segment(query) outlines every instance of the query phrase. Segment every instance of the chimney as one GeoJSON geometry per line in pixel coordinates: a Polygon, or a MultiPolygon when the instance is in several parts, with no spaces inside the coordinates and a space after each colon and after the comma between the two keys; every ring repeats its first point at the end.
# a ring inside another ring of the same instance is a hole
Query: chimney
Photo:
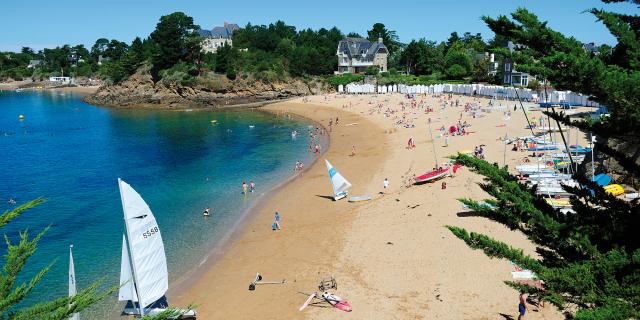
{"type": "Polygon", "coordinates": [[[378,38],[378,43],[383,43],[383,38],[381,37],[378,38]]]}

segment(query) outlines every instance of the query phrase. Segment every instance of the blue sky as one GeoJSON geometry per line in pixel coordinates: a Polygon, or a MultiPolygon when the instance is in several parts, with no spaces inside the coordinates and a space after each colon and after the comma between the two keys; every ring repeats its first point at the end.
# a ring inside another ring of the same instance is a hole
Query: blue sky
{"type": "Polygon", "coordinates": [[[0,50],[19,50],[23,45],[38,49],[66,44],[84,44],[89,47],[100,37],[130,42],[135,36],[146,36],[154,29],[159,17],[179,10],[193,17],[201,27],[209,29],[226,21],[235,22],[242,26],[249,22],[253,24],[267,24],[279,19],[300,29],[338,26],[344,33],[354,31],[364,35],[374,22],[381,22],[397,32],[402,42],[424,37],[430,40],[446,40],[451,31],[481,33],[486,40],[494,36],[479,18],[483,15],[494,16],[511,13],[518,7],[526,7],[548,22],[551,27],[566,34],[573,35],[580,41],[612,44],[616,41],[591,14],[581,12],[593,7],[637,14],[640,10],[636,6],[627,3],[608,5],[596,0],[542,0],[532,1],[510,0],[487,1],[471,0],[449,1],[428,1],[378,0],[356,1],[348,0],[336,1],[332,0],[310,1],[301,0],[265,1],[243,0],[228,1],[202,0],[112,0],[108,1],[49,0],[5,1],[0,14],[0,50]]]}

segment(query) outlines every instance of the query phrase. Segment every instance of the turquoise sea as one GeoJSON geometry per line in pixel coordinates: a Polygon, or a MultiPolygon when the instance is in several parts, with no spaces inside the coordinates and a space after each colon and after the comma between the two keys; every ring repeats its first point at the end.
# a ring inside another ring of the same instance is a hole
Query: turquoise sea
{"type": "MultiPolygon", "coordinates": [[[[118,284],[122,234],[124,230],[123,216],[117,182],[119,177],[131,184],[147,202],[154,213],[161,229],[168,260],[170,279],[174,281],[201,263],[242,218],[250,207],[276,185],[291,177],[297,159],[309,164],[314,158],[308,152],[309,139],[307,133],[310,122],[248,109],[230,109],[211,111],[123,110],[92,106],[80,101],[81,96],[73,93],[45,92],[0,92],[0,211],[13,207],[7,201],[12,198],[19,204],[38,197],[48,198],[46,203],[26,213],[0,231],[15,240],[19,231],[27,229],[33,234],[51,226],[24,270],[22,280],[27,279],[43,267],[55,261],[52,269],[34,291],[28,303],[67,295],[68,245],[73,242],[77,282],[80,289],[104,276],[108,284],[118,284]],[[246,196],[241,195],[241,184],[251,180],[256,183],[257,191],[246,196]],[[208,206],[214,211],[212,217],[204,219],[201,212],[208,206]],[[297,139],[292,139],[292,130],[301,132],[297,139]]],[[[102,304],[99,314],[89,314],[87,318],[101,318],[106,314],[117,315],[118,305],[115,294],[102,304]]],[[[2,254],[7,250],[3,241],[2,254]]]]}

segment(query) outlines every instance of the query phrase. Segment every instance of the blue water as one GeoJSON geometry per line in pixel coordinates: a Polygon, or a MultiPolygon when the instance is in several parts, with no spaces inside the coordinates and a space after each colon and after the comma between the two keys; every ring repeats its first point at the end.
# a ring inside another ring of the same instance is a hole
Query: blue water
{"type": "MultiPolygon", "coordinates": [[[[77,94],[48,92],[0,92],[0,210],[10,209],[9,198],[17,199],[18,204],[41,196],[47,199],[46,203],[26,213],[0,231],[15,240],[19,231],[27,229],[34,234],[52,225],[23,271],[22,280],[54,261],[53,268],[32,294],[28,303],[67,295],[68,245],[73,242],[78,287],[82,288],[101,277],[105,277],[108,284],[117,284],[120,265],[121,239],[124,228],[123,217],[117,183],[118,176],[131,184],[144,198],[154,213],[162,231],[171,279],[175,279],[198,264],[229,231],[248,208],[273,186],[291,176],[297,159],[309,163],[312,159],[308,151],[309,139],[306,134],[309,122],[252,110],[199,111],[119,110],[92,106],[82,102],[77,94]],[[241,195],[241,183],[256,182],[257,192],[246,196],[241,195]],[[213,217],[205,220],[201,213],[206,206],[213,208],[213,217]],[[291,130],[303,132],[295,141],[291,136],[291,130]],[[212,125],[212,119],[218,120],[218,125],[212,125]],[[22,121],[18,120],[21,114],[26,118],[22,121]]],[[[115,295],[105,301],[106,309],[118,309],[115,295]]],[[[1,249],[3,255],[6,248],[3,242],[1,249]]]]}

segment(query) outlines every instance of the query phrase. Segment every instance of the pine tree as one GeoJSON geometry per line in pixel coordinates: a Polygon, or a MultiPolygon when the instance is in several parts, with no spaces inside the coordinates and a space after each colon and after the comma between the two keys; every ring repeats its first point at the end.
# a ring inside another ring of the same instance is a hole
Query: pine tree
{"type": "MultiPolygon", "coordinates": [[[[530,188],[519,182],[504,168],[467,155],[457,155],[455,159],[483,176],[486,181],[479,186],[494,198],[483,203],[470,199],[459,199],[479,214],[523,233],[538,246],[539,260],[525,255],[522,250],[482,235],[452,226],[448,227],[454,235],[466,242],[471,248],[483,250],[490,257],[507,259],[536,273],[537,277],[545,282],[545,291],[513,282],[506,282],[510,286],[552,303],[565,312],[568,318],[585,319],[630,319],[640,317],[640,238],[636,235],[640,224],[640,211],[637,200],[629,202],[608,195],[581,172],[575,176],[584,188],[564,188],[574,194],[570,200],[575,213],[562,213],[550,206],[530,188]],[[576,313],[568,312],[568,306],[575,306],[576,313]]],[[[640,171],[636,161],[639,148],[640,125],[640,18],[635,15],[621,14],[594,9],[590,10],[611,32],[619,41],[612,50],[594,53],[584,50],[581,42],[553,30],[526,9],[521,8],[512,13],[512,19],[502,16],[497,18],[483,17],[488,26],[500,37],[523,46],[513,54],[500,49],[496,52],[509,56],[518,63],[518,69],[547,78],[557,89],[566,89],[592,96],[594,100],[608,107],[612,115],[595,121],[585,120],[576,121],[554,111],[547,113],[561,124],[570,124],[598,135],[597,147],[603,156],[618,163],[626,176],[638,177],[640,171]],[[621,150],[613,141],[631,141],[621,150]]]]}
{"type": "MultiPolygon", "coordinates": [[[[17,283],[17,278],[31,256],[35,253],[38,244],[49,228],[45,228],[34,237],[30,237],[26,230],[20,233],[18,242],[14,243],[5,235],[5,239],[7,252],[4,256],[4,263],[0,272],[0,319],[67,319],[71,314],[82,311],[115,291],[116,287],[101,291],[102,281],[98,281],[87,288],[82,290],[74,297],[63,297],[25,307],[17,307],[35,288],[51,268],[52,264],[42,269],[27,282],[17,283]]],[[[30,209],[41,204],[46,200],[40,198],[20,205],[11,210],[3,212],[0,216],[0,228],[3,228],[30,209]]]]}

